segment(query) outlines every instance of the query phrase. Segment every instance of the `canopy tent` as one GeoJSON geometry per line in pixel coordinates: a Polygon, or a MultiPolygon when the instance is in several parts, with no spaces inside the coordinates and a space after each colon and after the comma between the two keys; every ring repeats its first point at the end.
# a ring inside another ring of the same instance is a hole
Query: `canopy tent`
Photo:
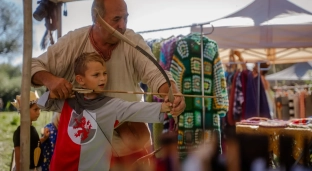
{"type": "MultiPolygon", "coordinates": [[[[206,36],[218,42],[220,50],[220,56],[223,61],[228,61],[229,49],[237,49],[241,51],[245,60],[250,61],[269,61],[276,64],[285,63],[305,62],[312,59],[312,11],[308,11],[286,0],[255,0],[246,7],[235,13],[220,19],[215,20],[210,22],[215,26],[213,33],[206,36]],[[228,24],[234,22],[236,24],[228,24]],[[226,26],[222,26],[225,22],[226,26]],[[236,23],[243,23],[239,25],[236,23]]],[[[204,27],[202,32],[206,33],[211,32],[212,27],[204,27]]],[[[200,32],[200,27],[192,27],[190,32],[200,32]]]]}
{"type": "Polygon", "coordinates": [[[279,72],[269,75],[266,76],[266,79],[269,80],[312,80],[312,61],[308,62],[299,63],[295,64],[279,72]]]}

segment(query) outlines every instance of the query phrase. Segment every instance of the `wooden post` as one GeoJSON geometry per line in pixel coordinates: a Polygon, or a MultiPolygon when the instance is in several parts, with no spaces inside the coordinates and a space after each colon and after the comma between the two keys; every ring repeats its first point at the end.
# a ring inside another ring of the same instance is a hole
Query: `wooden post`
{"type": "Polygon", "coordinates": [[[57,27],[57,39],[61,37],[62,35],[62,4],[63,4],[62,2],[58,2],[57,5],[57,19],[58,17],[57,22],[58,20],[57,27]]]}
{"type": "MultiPolygon", "coordinates": [[[[273,73],[276,73],[275,60],[276,62],[276,49],[274,48],[270,48],[268,49],[267,50],[267,59],[272,63],[273,61],[273,73]]],[[[275,86],[277,86],[277,80],[275,80],[275,86]]]]}
{"type": "Polygon", "coordinates": [[[29,104],[30,94],[30,75],[31,69],[32,47],[32,0],[24,0],[23,6],[24,12],[24,29],[23,36],[24,34],[23,41],[23,61],[22,74],[21,97],[21,119],[20,149],[20,161],[15,161],[21,163],[20,167],[21,171],[29,171],[30,159],[30,123],[31,125],[30,118],[29,104]]]}

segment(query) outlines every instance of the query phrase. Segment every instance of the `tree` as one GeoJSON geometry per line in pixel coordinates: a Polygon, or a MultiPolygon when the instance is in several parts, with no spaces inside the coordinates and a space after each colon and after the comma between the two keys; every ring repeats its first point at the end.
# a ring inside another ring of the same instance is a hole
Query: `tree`
{"type": "MultiPolygon", "coordinates": [[[[2,98],[3,102],[4,105],[11,101],[16,98],[14,97],[19,94],[20,94],[21,80],[21,70],[19,66],[13,66],[9,64],[0,64],[0,98],[2,98]]],[[[9,109],[13,109],[15,108],[11,108],[9,109]]]]}
{"type": "MultiPolygon", "coordinates": [[[[4,106],[5,105],[10,102],[11,102],[15,99],[16,95],[20,95],[21,93],[21,82],[22,78],[21,67],[19,66],[14,66],[10,64],[8,64],[2,63],[4,64],[0,64],[0,97],[3,101],[4,106]]],[[[36,89],[32,88],[31,91],[33,91],[37,90],[39,95],[41,95],[45,92],[46,88],[47,87],[41,87],[36,89]]],[[[12,106],[9,107],[10,110],[14,110],[14,107],[12,106]]]]}
{"type": "Polygon", "coordinates": [[[0,0],[0,32],[0,57],[3,58],[7,58],[9,61],[13,59],[13,54],[21,51],[22,47],[22,42],[23,30],[22,21],[23,17],[21,7],[19,7],[15,4],[7,0],[0,0]]]}

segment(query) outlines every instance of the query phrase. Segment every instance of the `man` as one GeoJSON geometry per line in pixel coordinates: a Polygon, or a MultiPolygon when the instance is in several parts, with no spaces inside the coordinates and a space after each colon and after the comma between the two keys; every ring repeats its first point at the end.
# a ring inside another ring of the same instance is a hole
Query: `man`
{"type": "MultiPolygon", "coordinates": [[[[33,58],[31,76],[33,86],[39,86],[43,85],[47,87],[52,95],[61,99],[67,98],[71,95],[74,82],[74,78],[73,64],[76,57],[85,52],[96,52],[100,54],[107,63],[107,71],[110,75],[108,78],[108,83],[106,89],[111,90],[136,91],[142,91],[139,86],[139,82],[145,83],[151,88],[153,92],[167,93],[169,89],[168,85],[161,73],[156,66],[138,51],[107,32],[97,21],[97,16],[93,9],[96,8],[103,19],[111,26],[147,51],[152,54],[150,49],[144,41],[142,37],[126,27],[128,15],[126,3],[122,0],[94,0],[92,7],[92,15],[93,25],[81,28],[71,32],[59,39],[55,45],[50,46],[46,52],[37,58],[33,58]]],[[[116,151],[115,157],[115,161],[123,163],[129,163],[146,154],[144,147],[151,146],[150,133],[145,123],[128,122],[126,123],[115,123],[116,128],[114,132],[113,141],[113,147],[116,151]]],[[[173,114],[179,114],[183,112],[185,107],[184,97],[176,96],[173,103],[173,114]]],[[[123,99],[129,101],[141,101],[142,95],[107,93],[106,95],[123,99]]],[[[179,93],[175,83],[169,72],[168,75],[172,83],[173,93],[179,93]]]]}

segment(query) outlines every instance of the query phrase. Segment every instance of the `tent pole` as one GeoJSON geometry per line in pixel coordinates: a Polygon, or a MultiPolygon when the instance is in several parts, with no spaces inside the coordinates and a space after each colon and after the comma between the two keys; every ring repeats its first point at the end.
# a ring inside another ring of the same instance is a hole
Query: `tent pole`
{"type": "Polygon", "coordinates": [[[62,35],[62,4],[64,3],[60,2],[57,4],[57,13],[58,17],[57,15],[58,20],[57,27],[57,39],[61,37],[62,35]]]}
{"type": "Polygon", "coordinates": [[[257,116],[260,117],[260,85],[261,81],[260,83],[261,79],[261,75],[260,70],[261,72],[260,63],[261,62],[257,62],[258,76],[258,80],[257,93],[258,97],[257,95],[257,116]]]}
{"type": "Polygon", "coordinates": [[[23,6],[24,12],[24,21],[23,44],[23,62],[22,73],[21,96],[21,121],[20,126],[21,124],[20,131],[20,161],[15,161],[20,163],[20,169],[23,171],[29,170],[30,160],[29,158],[30,154],[30,127],[31,123],[30,118],[29,99],[30,95],[30,75],[31,69],[32,47],[32,0],[24,0],[23,6]]]}
{"type": "MultiPolygon", "coordinates": [[[[205,94],[204,89],[205,91],[204,86],[204,54],[203,56],[204,51],[203,36],[203,25],[200,25],[201,31],[201,89],[203,97],[205,94]]],[[[205,132],[205,100],[206,99],[202,98],[202,112],[203,128],[203,132],[205,132]]],[[[204,145],[205,147],[205,142],[204,145]]]]}
{"type": "MultiPolygon", "coordinates": [[[[276,73],[276,64],[274,62],[273,67],[273,73],[276,73]]],[[[275,86],[279,86],[277,84],[277,80],[274,80],[275,84],[275,86]]]]}

